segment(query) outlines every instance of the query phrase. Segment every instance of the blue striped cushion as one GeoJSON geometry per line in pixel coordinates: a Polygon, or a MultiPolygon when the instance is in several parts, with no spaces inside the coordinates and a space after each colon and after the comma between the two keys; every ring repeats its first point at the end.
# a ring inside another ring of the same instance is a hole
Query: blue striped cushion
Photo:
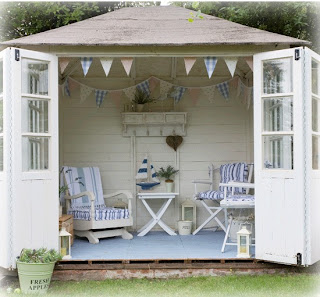
{"type": "MultiPolygon", "coordinates": [[[[245,163],[234,163],[230,164],[226,164],[221,166],[220,169],[220,174],[221,178],[220,182],[223,183],[227,183],[231,181],[242,182],[248,182],[248,165],[245,163]]],[[[244,188],[235,188],[235,193],[246,193],[246,189],[244,188]]],[[[224,190],[224,187],[220,186],[219,188],[220,192],[224,190]]],[[[230,191],[233,189],[229,186],[226,190],[230,191]]]]}
{"type": "MultiPolygon", "coordinates": [[[[88,167],[80,168],[64,166],[63,169],[63,173],[65,178],[65,182],[69,188],[69,194],[72,196],[87,191],[92,192],[95,196],[95,206],[105,206],[103,196],[103,192],[100,173],[99,168],[95,167],[88,167]]],[[[71,204],[72,207],[90,206],[90,200],[88,196],[84,196],[77,199],[72,199],[71,204]]]]}
{"type": "MultiPolygon", "coordinates": [[[[129,213],[128,209],[122,209],[110,207],[101,206],[97,206],[96,208],[95,206],[95,221],[108,220],[125,219],[129,218],[129,213]]],[[[89,221],[91,219],[90,206],[75,206],[77,207],[73,207],[68,210],[68,214],[72,214],[74,219],[79,220],[85,220],[89,221]]]]}
{"type": "MultiPolygon", "coordinates": [[[[210,191],[201,192],[197,193],[196,198],[196,199],[201,200],[219,200],[224,199],[224,192],[222,191],[212,191],[208,190],[210,191]]],[[[232,192],[227,192],[227,195],[230,195],[231,193],[232,192]]]]}

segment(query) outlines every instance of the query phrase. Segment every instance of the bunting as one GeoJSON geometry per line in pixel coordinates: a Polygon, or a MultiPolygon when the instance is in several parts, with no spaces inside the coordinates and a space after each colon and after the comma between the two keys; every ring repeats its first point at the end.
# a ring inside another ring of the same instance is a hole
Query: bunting
{"type": "Polygon", "coordinates": [[[191,88],[189,89],[188,90],[189,94],[191,98],[193,106],[195,106],[197,103],[199,99],[199,97],[200,89],[198,88],[191,88]]]}
{"type": "Polygon", "coordinates": [[[123,89],[123,91],[130,101],[133,101],[135,97],[136,87],[137,86],[132,86],[134,87],[128,87],[130,88],[123,89]]]}
{"type": "Polygon", "coordinates": [[[226,64],[232,77],[234,76],[235,71],[238,59],[236,58],[231,58],[227,57],[229,58],[224,58],[226,64]]]}
{"type": "Polygon", "coordinates": [[[116,107],[118,108],[120,107],[121,99],[123,92],[120,90],[115,90],[117,91],[113,91],[109,93],[111,98],[111,100],[116,107]]]}
{"type": "Polygon", "coordinates": [[[249,67],[250,67],[251,71],[253,71],[253,57],[252,56],[250,57],[245,57],[245,60],[249,67]]]}
{"type": "Polygon", "coordinates": [[[80,87],[80,103],[83,103],[91,93],[94,90],[91,88],[81,84],[80,87]]]}
{"type": "Polygon", "coordinates": [[[218,83],[217,88],[223,97],[227,100],[229,99],[229,84],[226,82],[224,82],[219,84],[218,83]]]}
{"type": "Polygon", "coordinates": [[[210,79],[213,73],[216,66],[217,60],[217,58],[215,57],[205,57],[204,60],[206,67],[209,78],[210,79]]]}
{"type": "Polygon", "coordinates": [[[187,75],[188,75],[193,66],[196,61],[196,58],[194,57],[185,57],[184,59],[186,71],[187,75]]]}
{"type": "Polygon", "coordinates": [[[132,66],[133,60],[133,58],[121,58],[121,62],[128,76],[130,75],[130,71],[132,66]]]}
{"type": "Polygon", "coordinates": [[[68,77],[65,82],[64,91],[67,96],[70,97],[71,93],[70,95],[69,81],[68,77]]]}
{"type": "Polygon", "coordinates": [[[172,84],[162,80],[160,80],[160,93],[161,95],[166,94],[170,91],[169,90],[174,86],[172,84]]]}
{"type": "Polygon", "coordinates": [[[70,62],[71,59],[69,58],[59,58],[59,60],[60,72],[63,73],[67,67],[70,62]]]}
{"type": "Polygon", "coordinates": [[[137,89],[138,89],[144,93],[149,96],[150,95],[149,80],[146,80],[142,82],[137,85],[137,89]]]}
{"type": "Polygon", "coordinates": [[[95,94],[96,102],[97,107],[100,108],[100,107],[103,102],[104,98],[107,93],[107,91],[105,90],[95,90],[95,94]]]}
{"type": "Polygon", "coordinates": [[[184,94],[187,88],[179,86],[180,87],[174,87],[174,90],[171,92],[170,97],[174,98],[174,102],[175,104],[179,103],[179,102],[184,94]]]}
{"type": "Polygon", "coordinates": [[[93,59],[92,57],[81,57],[80,59],[84,75],[85,76],[86,76],[90,67],[92,63],[93,59]]]}
{"type": "Polygon", "coordinates": [[[100,61],[105,73],[106,77],[108,77],[113,61],[113,59],[111,58],[100,58],[100,61]]]}
{"type": "Polygon", "coordinates": [[[214,99],[215,91],[215,86],[211,86],[203,88],[201,90],[203,94],[207,97],[210,103],[213,103],[214,99]]]}
{"type": "Polygon", "coordinates": [[[152,77],[149,78],[149,88],[151,93],[153,92],[157,85],[158,85],[159,81],[158,79],[152,76],[152,77]]]}

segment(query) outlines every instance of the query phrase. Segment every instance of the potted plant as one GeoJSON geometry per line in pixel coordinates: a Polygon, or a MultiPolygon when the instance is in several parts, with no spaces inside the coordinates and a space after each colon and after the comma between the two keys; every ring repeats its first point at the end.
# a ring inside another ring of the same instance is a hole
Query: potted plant
{"type": "Polygon", "coordinates": [[[62,259],[61,255],[57,251],[53,249],[40,248],[38,249],[22,249],[20,255],[17,259],[17,265],[20,287],[23,293],[45,293],[49,286],[54,267],[56,262],[62,259]]]}
{"type": "Polygon", "coordinates": [[[175,175],[179,170],[173,169],[175,168],[170,165],[168,165],[165,169],[162,167],[161,166],[159,171],[157,171],[157,176],[161,177],[159,178],[164,178],[165,180],[167,192],[173,192],[173,188],[174,182],[171,177],[175,175]]]}
{"type": "Polygon", "coordinates": [[[135,93],[135,97],[134,97],[133,101],[136,105],[137,106],[137,110],[138,112],[142,112],[143,109],[145,104],[148,103],[150,103],[154,101],[148,94],[137,88],[135,93]]]}

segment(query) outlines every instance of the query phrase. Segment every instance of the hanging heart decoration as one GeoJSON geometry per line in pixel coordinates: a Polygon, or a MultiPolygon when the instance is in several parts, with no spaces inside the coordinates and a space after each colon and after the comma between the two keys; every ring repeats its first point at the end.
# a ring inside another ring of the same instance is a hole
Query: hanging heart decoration
{"type": "Polygon", "coordinates": [[[183,137],[178,135],[174,135],[172,136],[168,136],[166,139],[166,143],[172,148],[176,151],[179,146],[180,146],[183,141],[183,137]]]}

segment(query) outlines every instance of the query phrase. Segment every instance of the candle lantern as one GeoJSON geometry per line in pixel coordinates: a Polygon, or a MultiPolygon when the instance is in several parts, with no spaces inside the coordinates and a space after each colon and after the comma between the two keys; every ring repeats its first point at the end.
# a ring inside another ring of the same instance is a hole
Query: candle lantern
{"type": "Polygon", "coordinates": [[[240,231],[237,232],[237,257],[240,258],[249,258],[251,257],[250,250],[251,240],[251,236],[252,232],[248,230],[247,229],[245,225],[243,225],[240,231]]]}
{"type": "Polygon", "coordinates": [[[192,221],[192,230],[193,232],[196,228],[196,204],[190,200],[187,200],[181,204],[182,210],[182,221],[192,221]]]}
{"type": "Polygon", "coordinates": [[[60,254],[62,255],[62,259],[67,260],[72,258],[71,255],[71,235],[70,233],[66,231],[66,227],[65,224],[62,224],[61,230],[59,233],[59,240],[60,254]]]}

